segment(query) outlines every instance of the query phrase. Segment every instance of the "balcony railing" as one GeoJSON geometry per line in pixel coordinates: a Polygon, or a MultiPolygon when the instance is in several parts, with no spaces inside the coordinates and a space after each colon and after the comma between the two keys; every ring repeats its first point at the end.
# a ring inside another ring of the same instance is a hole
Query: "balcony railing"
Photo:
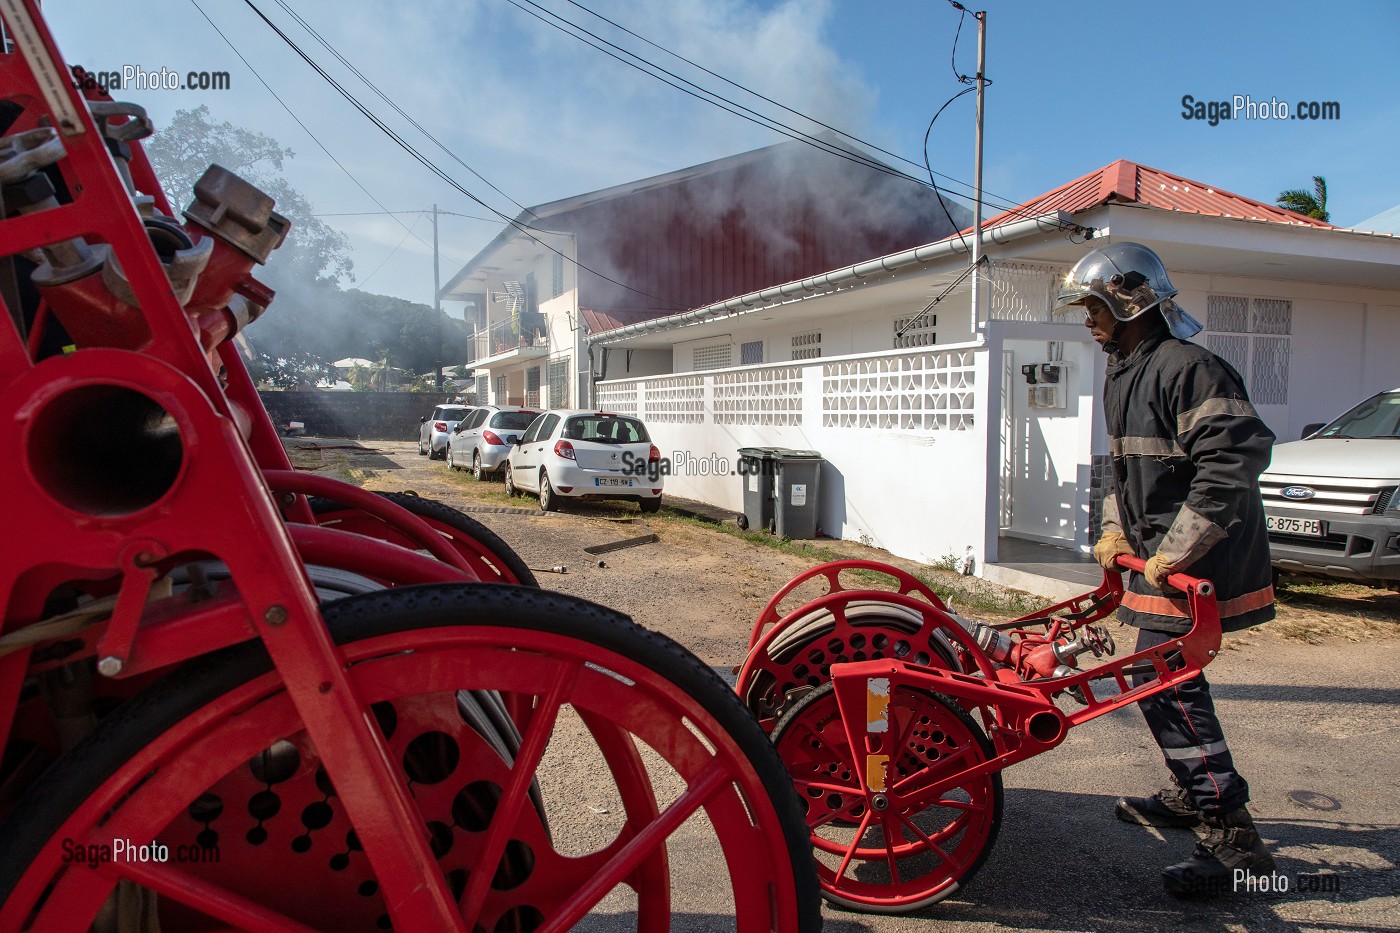
{"type": "Polygon", "coordinates": [[[548,350],[548,337],[541,329],[528,329],[520,333],[513,321],[504,321],[494,325],[487,331],[478,333],[475,337],[474,350],[474,362],[503,354],[515,350],[548,350]]]}

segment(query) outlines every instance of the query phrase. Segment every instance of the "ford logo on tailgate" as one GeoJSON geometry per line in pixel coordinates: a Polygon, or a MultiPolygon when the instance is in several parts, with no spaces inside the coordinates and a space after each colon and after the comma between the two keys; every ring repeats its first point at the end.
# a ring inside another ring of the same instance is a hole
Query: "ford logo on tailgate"
{"type": "Polygon", "coordinates": [[[1281,494],[1284,498],[1292,500],[1307,500],[1312,498],[1316,495],[1315,490],[1306,486],[1289,486],[1281,489],[1281,494]]]}

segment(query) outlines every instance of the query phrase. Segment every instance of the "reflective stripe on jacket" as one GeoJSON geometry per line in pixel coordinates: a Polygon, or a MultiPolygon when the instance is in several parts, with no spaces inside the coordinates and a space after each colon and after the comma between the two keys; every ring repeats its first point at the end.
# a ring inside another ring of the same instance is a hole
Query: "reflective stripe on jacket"
{"type": "MultiPolygon", "coordinates": [[[[1145,338],[1129,355],[1111,360],[1105,377],[1104,408],[1112,465],[1112,482],[1103,509],[1104,531],[1121,530],[1140,559],[1160,553],[1167,558],[1171,570],[1214,582],[1224,630],[1233,631],[1274,618],[1271,564],[1258,478],[1269,463],[1274,435],[1257,416],[1237,371],[1204,347],[1172,337],[1163,329],[1145,338]]],[[[1119,617],[1129,624],[1158,631],[1184,633],[1191,628],[1181,593],[1157,591],[1136,573],[1129,575],[1119,617]]]]}

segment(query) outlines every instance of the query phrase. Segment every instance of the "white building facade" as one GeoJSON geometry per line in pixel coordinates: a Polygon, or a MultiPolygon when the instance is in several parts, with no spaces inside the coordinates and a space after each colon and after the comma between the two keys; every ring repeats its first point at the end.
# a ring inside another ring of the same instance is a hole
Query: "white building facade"
{"type": "Polygon", "coordinates": [[[1281,440],[1297,439],[1304,424],[1329,419],[1375,391],[1400,384],[1400,238],[1335,228],[1133,163],[1115,163],[998,219],[985,234],[981,308],[974,315],[966,279],[917,321],[919,312],[967,270],[969,239],[956,238],[676,315],[590,336],[593,354],[670,356],[671,372],[596,383],[594,405],[642,417],[673,468],[666,492],[742,511],[742,478],[730,474],[741,446],[771,446],[818,450],[823,456],[819,526],[830,536],[867,542],[901,556],[932,563],[971,552],[978,569],[998,559],[999,541],[1012,537],[1086,552],[1095,539],[1108,451],[1098,397],[1107,360],[1077,316],[1060,319],[1050,313],[1059,281],[1074,261],[1097,243],[1135,240],[1159,252],[1180,292],[1177,301],[1207,326],[1197,339],[1237,366],[1260,413],[1281,440]]]}

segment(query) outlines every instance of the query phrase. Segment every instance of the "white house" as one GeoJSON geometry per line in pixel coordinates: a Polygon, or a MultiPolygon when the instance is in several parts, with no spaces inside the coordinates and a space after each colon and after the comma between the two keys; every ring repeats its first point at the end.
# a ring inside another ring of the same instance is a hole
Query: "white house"
{"type": "Polygon", "coordinates": [[[634,378],[607,378],[594,385],[597,406],[642,416],[676,472],[667,480],[667,492],[741,510],[740,478],[714,474],[713,460],[754,444],[818,450],[824,455],[819,522],[829,536],[867,541],[899,555],[929,561],[972,551],[978,568],[997,560],[999,541],[1009,536],[1084,551],[1094,541],[1107,446],[1097,399],[1106,361],[1077,316],[1058,320],[1050,313],[1059,280],[1091,242],[1138,241],[1159,252],[1180,292],[1177,300],[1208,327],[1199,339],[1238,367],[1262,416],[1281,439],[1297,438],[1304,424],[1327,419],[1374,391],[1400,384],[1400,237],[1339,228],[1151,167],[1118,160],[989,221],[983,235],[987,261],[975,315],[971,310],[968,231],[923,246],[742,294],[684,312],[643,320],[587,336],[593,359],[645,356],[654,367],[669,355],[669,368],[634,378]],[[920,319],[919,312],[952,286],[952,290],[920,319]]]}
{"type": "Polygon", "coordinates": [[[642,348],[591,358],[585,335],[698,307],[777,282],[808,276],[842,264],[936,240],[967,224],[969,212],[854,149],[841,150],[847,158],[788,142],[526,209],[440,289],[441,299],[464,304],[467,321],[477,327],[473,359],[479,400],[566,408],[586,401],[594,374],[625,377],[670,372],[674,362],[668,349],[642,348]]]}

